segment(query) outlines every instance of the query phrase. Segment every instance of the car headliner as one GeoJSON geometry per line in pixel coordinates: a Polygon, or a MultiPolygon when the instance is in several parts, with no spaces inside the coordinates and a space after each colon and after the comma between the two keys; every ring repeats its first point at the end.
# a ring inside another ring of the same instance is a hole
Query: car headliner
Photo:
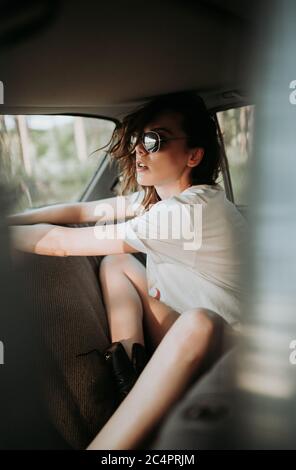
{"type": "Polygon", "coordinates": [[[88,0],[80,2],[66,0],[47,2],[49,1],[28,1],[26,17],[16,10],[14,22],[3,13],[0,25],[1,43],[1,80],[4,85],[4,103],[1,107],[1,113],[19,114],[40,113],[83,113],[119,117],[136,104],[143,102],[146,98],[169,92],[192,89],[197,90],[205,99],[209,108],[221,108],[250,101],[250,90],[255,67],[254,51],[258,50],[259,40],[255,33],[259,1],[238,2],[234,0],[181,1],[169,0],[142,2],[131,0],[116,2],[96,2],[88,0]],[[17,26],[21,32],[17,35],[17,26]]]}

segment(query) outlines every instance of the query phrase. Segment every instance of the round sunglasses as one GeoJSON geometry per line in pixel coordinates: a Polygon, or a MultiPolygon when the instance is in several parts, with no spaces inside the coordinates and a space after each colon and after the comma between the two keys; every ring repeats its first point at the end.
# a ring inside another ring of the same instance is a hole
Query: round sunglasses
{"type": "MultiPolygon", "coordinates": [[[[166,141],[175,140],[187,139],[187,137],[162,137],[158,132],[154,131],[147,131],[149,132],[144,132],[141,137],[141,142],[143,146],[148,153],[154,153],[159,151],[161,147],[162,144],[168,142],[166,141]]],[[[134,149],[136,145],[137,145],[139,138],[135,135],[131,137],[131,145],[134,149]]]]}

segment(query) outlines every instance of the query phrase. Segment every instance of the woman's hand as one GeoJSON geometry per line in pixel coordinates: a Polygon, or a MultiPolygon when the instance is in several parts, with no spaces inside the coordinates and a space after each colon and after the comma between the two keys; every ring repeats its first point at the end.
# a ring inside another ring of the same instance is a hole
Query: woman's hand
{"type": "Polygon", "coordinates": [[[15,249],[30,253],[52,256],[94,256],[111,254],[132,253],[139,251],[129,245],[121,238],[116,238],[116,228],[112,225],[90,227],[74,228],[48,224],[37,224],[35,225],[24,225],[10,226],[12,244],[15,249]]]}
{"type": "Polygon", "coordinates": [[[59,244],[60,237],[58,235],[63,229],[63,227],[56,226],[49,224],[38,224],[34,225],[23,225],[11,226],[9,227],[10,231],[12,244],[15,249],[25,252],[52,256],[66,256],[59,244]]]}
{"type": "Polygon", "coordinates": [[[8,225],[16,225],[49,224],[56,224],[79,223],[80,221],[81,203],[67,203],[65,204],[56,204],[39,208],[30,209],[19,213],[6,216],[6,220],[8,225]]]}

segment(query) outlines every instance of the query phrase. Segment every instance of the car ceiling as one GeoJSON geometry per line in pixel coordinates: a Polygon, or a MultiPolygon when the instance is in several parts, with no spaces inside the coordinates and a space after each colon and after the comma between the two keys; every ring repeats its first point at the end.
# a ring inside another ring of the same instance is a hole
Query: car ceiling
{"type": "Polygon", "coordinates": [[[238,2],[234,0],[181,1],[169,0],[142,2],[131,0],[113,2],[79,1],[29,1],[21,3],[12,1],[3,3],[0,24],[0,79],[4,85],[4,103],[1,107],[1,113],[27,113],[59,112],[99,114],[111,117],[121,117],[128,109],[150,97],[164,93],[182,90],[197,90],[206,100],[209,107],[222,107],[250,100],[250,87],[255,67],[254,53],[260,45],[257,22],[259,7],[259,1],[238,2]]]}

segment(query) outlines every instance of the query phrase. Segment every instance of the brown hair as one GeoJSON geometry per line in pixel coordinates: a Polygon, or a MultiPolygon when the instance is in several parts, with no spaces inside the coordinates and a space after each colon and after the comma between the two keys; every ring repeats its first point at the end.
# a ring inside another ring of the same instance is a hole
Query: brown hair
{"type": "MultiPolygon", "coordinates": [[[[131,138],[133,134],[141,135],[146,125],[163,112],[176,112],[182,115],[182,128],[187,136],[187,144],[188,148],[200,147],[204,148],[204,156],[199,165],[193,168],[190,174],[191,178],[191,184],[204,184],[215,185],[218,177],[221,164],[221,154],[218,135],[215,121],[209,114],[202,98],[193,92],[180,92],[160,96],[153,99],[125,117],[120,125],[114,131],[110,143],[109,152],[113,160],[118,162],[121,173],[121,194],[126,194],[140,189],[136,179],[136,170],[135,145],[131,147],[131,138]]],[[[142,203],[145,209],[160,200],[154,186],[143,186],[144,192],[144,198],[142,203]]]]}

